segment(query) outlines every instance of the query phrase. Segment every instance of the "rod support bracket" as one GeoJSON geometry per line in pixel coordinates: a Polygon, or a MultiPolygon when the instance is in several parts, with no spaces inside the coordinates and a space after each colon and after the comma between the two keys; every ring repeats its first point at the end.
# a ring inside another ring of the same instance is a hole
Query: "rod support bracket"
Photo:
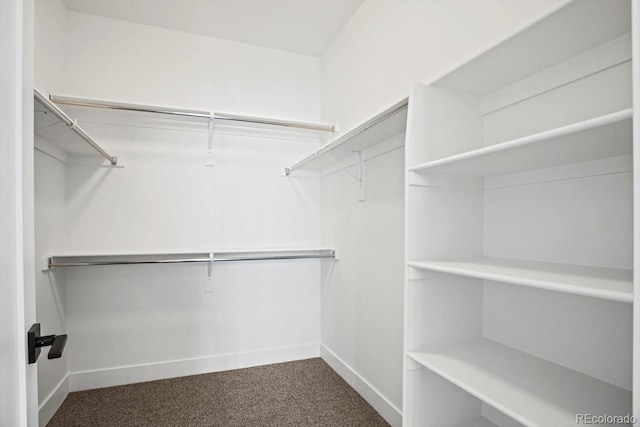
{"type": "Polygon", "coordinates": [[[209,255],[209,261],[207,265],[207,276],[205,282],[205,292],[208,293],[214,292],[213,281],[213,268],[215,260],[214,253],[210,252],[209,255]]]}
{"type": "Polygon", "coordinates": [[[211,113],[209,117],[207,132],[207,148],[205,158],[205,166],[214,166],[214,162],[213,143],[214,134],[215,114],[211,113]]]}
{"type": "Polygon", "coordinates": [[[365,161],[362,156],[362,152],[357,152],[357,157],[358,161],[357,166],[358,175],[357,173],[358,197],[358,201],[366,201],[366,165],[365,161]]]}

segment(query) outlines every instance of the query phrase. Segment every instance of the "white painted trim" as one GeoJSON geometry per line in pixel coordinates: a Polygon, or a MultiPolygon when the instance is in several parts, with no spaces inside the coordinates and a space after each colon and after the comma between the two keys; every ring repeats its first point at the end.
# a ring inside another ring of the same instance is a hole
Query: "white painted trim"
{"type": "Polygon", "coordinates": [[[69,393],[69,379],[68,375],[67,374],[53,390],[42,402],[39,406],[39,426],[45,426],[50,421],[57,410],[58,410],[69,393]]]}
{"type": "Polygon", "coordinates": [[[400,427],[402,424],[402,412],[371,384],[338,356],[324,345],[320,345],[320,350],[322,359],[368,402],[392,427],[400,427]]]}
{"type": "Polygon", "coordinates": [[[29,55],[33,53],[32,21],[33,1],[0,1],[0,56],[2,63],[0,70],[0,115],[2,122],[0,129],[0,260],[0,344],[1,351],[0,378],[0,426],[27,427],[37,423],[37,374],[35,365],[27,364],[27,352],[25,342],[26,331],[35,320],[35,285],[28,270],[33,259],[30,239],[33,235],[32,210],[29,187],[32,170],[29,162],[33,141],[33,131],[30,123],[31,100],[25,96],[28,87],[32,87],[32,63],[29,55]]]}
{"type": "Polygon", "coordinates": [[[320,357],[320,345],[318,342],[248,352],[225,354],[198,358],[186,359],[127,366],[123,366],[104,369],[69,373],[69,391],[73,392],[77,391],[164,379],[245,368],[312,358],[320,357]]]}
{"type": "MultiPolygon", "coordinates": [[[[640,172],[640,124],[640,19],[640,0],[633,0],[632,5],[632,64],[633,116],[633,163],[634,167],[633,204],[634,215],[633,240],[633,265],[636,272],[640,271],[640,172]]],[[[636,273],[634,277],[634,307],[633,324],[632,385],[632,402],[633,414],[636,418],[635,427],[640,427],[640,275],[636,273]]]]}

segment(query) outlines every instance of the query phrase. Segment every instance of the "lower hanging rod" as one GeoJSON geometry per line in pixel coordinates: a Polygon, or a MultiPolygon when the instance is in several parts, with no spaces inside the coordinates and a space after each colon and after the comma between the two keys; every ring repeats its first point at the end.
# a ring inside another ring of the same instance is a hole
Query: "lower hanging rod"
{"type": "Polygon", "coordinates": [[[92,266],[119,265],[160,264],[193,263],[208,263],[250,261],[277,260],[316,259],[335,259],[335,251],[331,249],[323,249],[319,250],[284,251],[276,252],[266,252],[222,253],[217,258],[214,253],[202,254],[187,254],[181,258],[176,255],[165,255],[166,259],[157,255],[141,255],[119,256],[114,255],[104,256],[52,256],[47,259],[47,265],[48,269],[63,267],[92,266]],[[208,255],[201,257],[193,255],[208,255]]]}

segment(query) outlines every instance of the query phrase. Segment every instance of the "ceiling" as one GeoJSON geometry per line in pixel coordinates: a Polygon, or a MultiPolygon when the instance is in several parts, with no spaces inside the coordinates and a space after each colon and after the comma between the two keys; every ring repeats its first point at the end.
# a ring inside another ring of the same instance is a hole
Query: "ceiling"
{"type": "Polygon", "coordinates": [[[359,7],[363,0],[63,0],[68,10],[208,36],[279,49],[287,51],[315,56],[321,56],[335,37],[359,7]]]}

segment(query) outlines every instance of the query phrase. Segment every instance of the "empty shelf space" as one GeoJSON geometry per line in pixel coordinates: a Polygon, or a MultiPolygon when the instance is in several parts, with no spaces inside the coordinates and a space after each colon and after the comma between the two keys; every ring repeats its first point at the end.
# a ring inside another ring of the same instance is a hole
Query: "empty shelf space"
{"type": "Polygon", "coordinates": [[[486,339],[479,340],[449,347],[441,350],[424,353],[408,352],[408,356],[415,362],[441,376],[467,392],[526,426],[576,426],[576,414],[587,413],[601,415],[625,416],[631,412],[631,392],[577,372],[486,339]]]}
{"type": "Polygon", "coordinates": [[[431,261],[409,262],[409,266],[420,269],[506,283],[610,300],[633,303],[633,275],[631,270],[615,269],[518,260],[482,257],[478,258],[449,261],[431,261]]]}
{"type": "Polygon", "coordinates": [[[489,146],[414,166],[408,169],[412,172],[458,174],[487,177],[545,168],[631,154],[632,150],[632,109],[624,110],[505,142],[489,146]]]}

